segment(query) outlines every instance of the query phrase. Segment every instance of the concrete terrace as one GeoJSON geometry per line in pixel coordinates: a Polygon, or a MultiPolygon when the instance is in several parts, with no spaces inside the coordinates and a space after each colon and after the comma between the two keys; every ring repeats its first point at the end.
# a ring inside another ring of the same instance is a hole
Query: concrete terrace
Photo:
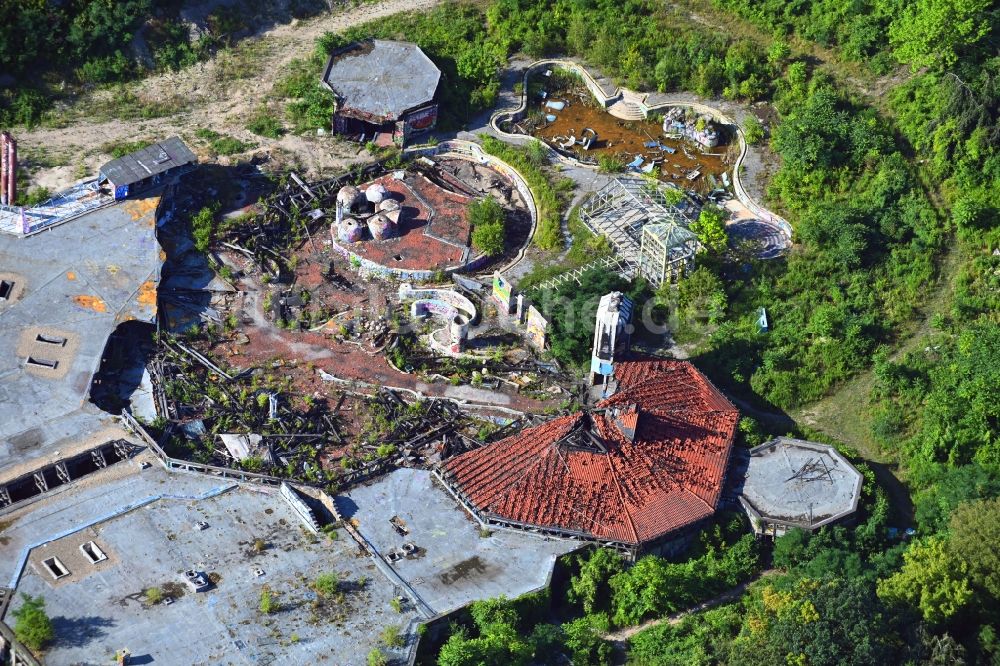
{"type": "Polygon", "coordinates": [[[7,298],[0,300],[0,477],[15,464],[46,457],[107,426],[107,415],[87,402],[92,377],[98,369],[109,336],[120,323],[130,320],[151,321],[155,318],[161,256],[155,233],[155,216],[159,198],[158,194],[96,211],[41,233],[22,238],[0,234],[0,281],[8,284],[7,298]]]}
{"type": "Polygon", "coordinates": [[[345,519],[357,521],[357,529],[383,556],[409,542],[417,547],[417,553],[392,563],[394,570],[436,615],[446,614],[476,600],[505,594],[509,599],[546,586],[556,558],[579,547],[577,542],[502,530],[481,533],[479,525],[426,470],[399,469],[376,483],[356,489],[335,499],[345,519]],[[390,521],[395,516],[409,533],[404,536],[397,532],[390,521]]]}
{"type": "Polygon", "coordinates": [[[309,534],[289,506],[273,490],[248,489],[220,480],[184,473],[169,473],[157,466],[142,470],[131,460],[128,474],[91,487],[64,492],[43,501],[4,530],[0,550],[4,576],[15,574],[25,548],[143,502],[131,511],[103,520],[32,550],[15,591],[44,596],[57,631],[55,643],[43,657],[47,664],[106,664],[117,649],[128,648],[143,663],[188,665],[193,664],[319,663],[354,664],[378,644],[381,627],[392,624],[413,630],[414,610],[393,611],[389,602],[398,592],[345,533],[335,541],[309,534]],[[308,585],[322,572],[337,572],[345,598],[333,607],[312,607],[316,597],[308,585]],[[195,593],[185,586],[182,572],[191,567],[217,581],[205,592],[195,593]],[[275,594],[280,610],[264,616],[258,609],[261,588],[266,584],[275,594]],[[78,546],[89,541],[97,543],[109,559],[94,565],[83,558],[78,546]],[[71,573],[56,581],[40,562],[55,555],[71,573]],[[173,603],[148,604],[142,591],[153,586],[174,597],[173,603]],[[256,538],[268,543],[263,553],[253,551],[256,538]],[[200,520],[208,524],[202,531],[195,526],[200,520]]]}
{"type": "Polygon", "coordinates": [[[505,594],[512,597],[546,586],[556,557],[577,547],[577,543],[500,530],[486,536],[428,471],[402,469],[334,501],[382,560],[377,562],[341,529],[336,540],[310,534],[276,489],[241,486],[227,480],[164,469],[146,453],[58,490],[6,516],[0,539],[0,586],[10,586],[17,594],[11,608],[20,604],[20,593],[43,596],[56,628],[56,640],[42,657],[52,664],[94,664],[107,662],[117,649],[128,648],[134,657],[158,664],[355,664],[380,643],[381,629],[392,624],[400,628],[407,643],[393,654],[404,660],[415,644],[417,622],[456,610],[476,599],[505,594]],[[316,606],[310,583],[323,572],[337,572],[345,598],[340,603],[316,606]],[[215,580],[210,590],[196,594],[184,585],[183,570],[193,568],[215,580]],[[274,591],[281,610],[267,616],[258,611],[260,592],[265,584],[274,591]],[[79,546],[94,541],[108,558],[95,564],[85,558],[79,546]],[[389,564],[388,554],[408,541],[416,545],[416,553],[389,564]],[[149,605],[143,591],[156,586],[174,601],[149,605]],[[55,556],[70,574],[56,579],[42,562],[55,556]],[[410,534],[401,537],[388,520],[395,516],[410,534]],[[391,600],[403,596],[402,613],[392,609],[391,600]],[[252,544],[261,538],[268,546],[257,554],[252,544]]]}

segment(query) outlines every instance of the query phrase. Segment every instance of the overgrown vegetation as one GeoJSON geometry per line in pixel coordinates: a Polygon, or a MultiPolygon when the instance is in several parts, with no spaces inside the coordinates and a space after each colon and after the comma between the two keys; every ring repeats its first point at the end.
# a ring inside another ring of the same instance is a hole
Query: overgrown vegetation
{"type": "Polygon", "coordinates": [[[84,0],[56,4],[23,0],[0,3],[0,21],[6,28],[0,39],[0,72],[13,78],[15,84],[0,89],[0,125],[33,125],[41,120],[55,98],[81,85],[120,83],[157,70],[179,70],[207,57],[220,42],[222,35],[213,30],[211,20],[209,32],[195,41],[191,41],[188,27],[180,21],[176,2],[161,6],[148,0],[125,0],[118,2],[84,0]],[[134,36],[141,28],[151,58],[147,63],[135,57],[131,44],[134,36]]]}
{"type": "Polygon", "coordinates": [[[535,202],[538,220],[534,236],[534,243],[544,250],[554,250],[562,246],[561,226],[559,213],[560,205],[559,197],[543,167],[547,162],[547,155],[543,146],[536,140],[521,148],[512,146],[492,137],[482,136],[482,144],[485,151],[511,165],[519,172],[528,184],[535,202]]]}
{"type": "Polygon", "coordinates": [[[505,215],[502,207],[495,198],[488,196],[480,200],[472,203],[468,208],[469,220],[472,227],[472,243],[474,248],[488,256],[497,256],[503,253],[505,242],[505,215]]]}
{"type": "Polygon", "coordinates": [[[22,593],[22,603],[17,609],[12,611],[11,615],[15,619],[14,632],[17,639],[26,646],[35,651],[42,649],[53,640],[55,634],[52,622],[45,610],[45,600],[40,596],[36,597],[22,593]]]}
{"type": "Polygon", "coordinates": [[[670,612],[705,599],[748,579],[759,570],[760,561],[756,539],[746,532],[742,515],[723,516],[704,531],[691,553],[681,561],[673,562],[654,556],[643,557],[634,566],[627,566],[622,556],[612,550],[597,548],[565,557],[564,562],[571,573],[565,599],[551,599],[548,592],[535,593],[513,600],[499,598],[475,602],[470,606],[468,621],[453,625],[437,656],[439,666],[464,666],[483,663],[508,664],[561,663],[568,658],[574,664],[605,666],[612,664],[613,646],[602,637],[614,627],[637,622],[648,616],[670,612]],[[560,624],[551,623],[553,605],[559,608],[560,624]]]}

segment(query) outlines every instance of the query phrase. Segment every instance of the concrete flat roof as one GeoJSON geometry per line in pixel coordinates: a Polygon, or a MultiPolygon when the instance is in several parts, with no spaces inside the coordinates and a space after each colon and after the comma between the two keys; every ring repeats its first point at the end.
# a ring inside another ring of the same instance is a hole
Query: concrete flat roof
{"type": "Polygon", "coordinates": [[[382,626],[401,626],[409,644],[415,641],[416,612],[411,605],[398,614],[389,603],[399,593],[342,529],[337,540],[310,535],[276,489],[240,487],[227,481],[188,473],[168,472],[157,465],[141,471],[137,460],[122,464],[127,473],[90,485],[84,484],[44,500],[12,517],[14,522],[0,534],[0,559],[5,586],[27,547],[145,501],[143,505],[32,549],[15,591],[44,597],[57,637],[45,656],[46,663],[106,663],[117,649],[128,648],[137,663],[174,664],[361,664],[369,651],[378,646],[382,626]],[[315,594],[308,585],[323,572],[336,572],[345,583],[343,602],[314,610],[315,594]],[[183,571],[192,568],[218,580],[208,591],[197,593],[185,588],[183,571]],[[171,605],[145,603],[143,589],[182,590],[171,605]],[[281,610],[267,616],[259,611],[260,592],[265,583],[275,594],[281,610]],[[109,558],[95,565],[84,559],[79,545],[93,540],[109,558]],[[71,574],[56,581],[41,563],[56,556],[71,574]],[[269,544],[263,552],[255,554],[252,543],[259,538],[269,544]],[[208,524],[204,531],[196,528],[198,520],[208,524]],[[252,570],[255,566],[265,571],[259,578],[252,570]]]}
{"type": "Polygon", "coordinates": [[[0,479],[6,468],[32,458],[45,456],[106,425],[109,416],[87,402],[93,374],[97,371],[109,336],[119,324],[127,320],[154,321],[161,260],[160,249],[155,232],[155,212],[160,199],[157,193],[93,212],[70,222],[24,238],[0,234],[0,280],[14,285],[9,299],[0,301],[0,479]],[[55,368],[29,363],[28,358],[44,363],[55,362],[55,368]]]}
{"type": "Polygon", "coordinates": [[[440,71],[416,44],[387,40],[374,39],[349,45],[331,54],[321,80],[339,99],[341,110],[348,112],[353,111],[384,120],[400,118],[406,111],[432,101],[440,78],[440,71]]]}
{"type": "Polygon", "coordinates": [[[513,598],[547,585],[556,557],[580,547],[579,542],[504,530],[492,530],[490,536],[481,536],[479,525],[454,499],[446,489],[427,470],[399,469],[376,483],[355,489],[335,499],[345,518],[356,520],[359,532],[383,554],[401,547],[404,542],[412,542],[419,550],[418,555],[399,560],[392,565],[396,573],[408,583],[435,615],[451,612],[475,600],[503,595],[513,598]],[[404,536],[399,534],[389,522],[395,515],[410,532],[404,536]]]}
{"type": "Polygon", "coordinates": [[[361,664],[369,651],[379,646],[381,628],[394,624],[402,630],[407,645],[389,654],[402,660],[416,642],[416,626],[420,621],[458,609],[473,600],[504,594],[511,598],[547,585],[555,558],[578,547],[578,543],[501,530],[481,536],[478,525],[426,471],[402,469],[334,500],[371,546],[384,555],[410,541],[418,547],[414,556],[378,566],[342,528],[335,540],[309,534],[276,489],[245,486],[199,474],[165,470],[149,452],[92,475],[5,516],[0,533],[0,586],[12,586],[18,594],[11,607],[18,608],[21,592],[44,597],[57,637],[45,656],[46,663],[104,663],[117,649],[128,648],[134,657],[158,664],[361,664]],[[344,600],[331,609],[313,609],[314,594],[308,585],[323,572],[336,572],[345,583],[344,600]],[[197,593],[184,589],[183,571],[192,568],[218,580],[209,591],[197,593]],[[259,612],[260,590],[266,583],[275,593],[282,610],[268,616],[259,612]],[[173,603],[149,605],[143,591],[153,586],[177,595],[173,603]],[[80,546],[93,540],[108,558],[94,565],[84,558],[80,546]],[[408,595],[404,585],[417,593],[424,608],[407,600],[400,614],[391,608],[392,598],[408,595]],[[70,574],[56,580],[43,563],[56,557],[70,574]],[[410,533],[400,536],[388,520],[396,516],[410,533]],[[254,553],[253,541],[260,538],[269,545],[262,553],[254,553]],[[252,568],[264,569],[258,578],[252,568]]]}
{"type": "Polygon", "coordinates": [[[812,529],[846,516],[856,510],[860,495],[863,477],[840,453],[828,445],[784,437],[780,437],[752,449],[740,500],[766,522],[812,529]]]}

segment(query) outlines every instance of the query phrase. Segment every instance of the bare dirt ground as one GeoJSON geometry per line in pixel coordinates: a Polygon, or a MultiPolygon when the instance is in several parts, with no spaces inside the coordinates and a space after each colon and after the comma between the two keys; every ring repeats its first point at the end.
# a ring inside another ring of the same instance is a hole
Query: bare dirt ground
{"type": "Polygon", "coordinates": [[[255,152],[290,161],[309,175],[350,163],[357,148],[332,137],[288,134],[276,140],[253,135],[246,128],[247,119],[261,106],[275,103],[274,86],[287,72],[291,60],[308,56],[315,47],[315,40],[325,32],[339,32],[356,25],[405,11],[427,10],[441,0],[382,0],[375,2],[328,12],[307,20],[280,25],[230,50],[182,71],[157,74],[129,87],[139,100],[179,107],[177,113],[146,120],[95,119],[95,110],[113,94],[109,89],[88,94],[60,109],[54,126],[41,127],[18,134],[20,149],[30,161],[32,155],[45,155],[46,166],[32,174],[32,185],[59,190],[95,172],[110,156],[100,147],[144,139],[154,140],[176,135],[188,138],[198,129],[207,128],[257,145],[255,152]]]}

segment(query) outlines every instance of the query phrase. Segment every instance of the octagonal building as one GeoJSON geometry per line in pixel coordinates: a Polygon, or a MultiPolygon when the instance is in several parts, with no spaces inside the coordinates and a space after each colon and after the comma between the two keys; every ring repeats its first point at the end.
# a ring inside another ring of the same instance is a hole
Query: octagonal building
{"type": "Polygon", "coordinates": [[[433,129],[439,110],[435,98],[441,72],[416,44],[389,40],[372,39],[350,44],[333,52],[329,58],[322,76],[322,84],[335,95],[335,109],[332,122],[334,132],[365,142],[372,141],[379,145],[405,145],[411,136],[433,129]]]}
{"type": "Polygon", "coordinates": [[[849,519],[857,509],[863,481],[862,475],[842,455],[829,445],[784,437],[779,437],[752,449],[744,483],[739,499],[758,534],[780,536],[793,527],[814,530],[822,526],[849,519]]]}

